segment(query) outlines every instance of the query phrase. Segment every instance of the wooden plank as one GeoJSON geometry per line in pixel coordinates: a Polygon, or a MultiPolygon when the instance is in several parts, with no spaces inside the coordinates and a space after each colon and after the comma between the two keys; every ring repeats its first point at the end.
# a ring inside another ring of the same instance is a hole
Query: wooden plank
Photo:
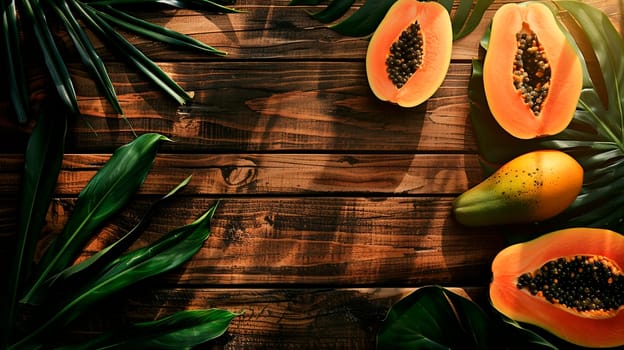
{"type": "MultiPolygon", "coordinates": [[[[314,194],[355,196],[368,195],[443,195],[454,196],[481,181],[482,174],[476,155],[454,154],[313,154],[289,153],[285,154],[160,154],[139,193],[143,195],[156,195],[166,193],[188,175],[193,175],[193,179],[182,193],[195,196],[248,195],[309,195],[314,194]]],[[[109,158],[111,154],[66,154],[56,189],[57,196],[77,196],[95,174],[109,158]]],[[[0,195],[11,196],[17,195],[23,164],[23,156],[18,154],[5,154],[0,156],[0,195]]]]}
{"type": "MultiPolygon", "coordinates": [[[[269,4],[265,1],[257,1],[237,1],[235,7],[245,12],[234,14],[217,14],[186,10],[152,11],[138,15],[143,18],[177,31],[190,35],[199,40],[227,52],[226,60],[290,59],[305,60],[311,59],[336,60],[364,60],[368,38],[355,38],[341,35],[330,29],[326,25],[311,18],[304,10],[318,11],[324,6],[287,6],[289,2],[273,1],[269,4]]],[[[130,34],[131,41],[149,56],[158,61],[181,60],[185,61],[206,60],[210,61],[222,59],[203,54],[180,50],[130,34]]],[[[520,1],[496,1],[486,12],[478,27],[468,36],[455,42],[452,54],[453,60],[470,60],[478,55],[478,42],[488,26],[495,12],[503,3],[520,1]]],[[[622,24],[622,9],[616,0],[587,0],[586,2],[603,10],[619,29],[622,24]]],[[[348,13],[353,13],[359,6],[354,6],[348,13]]],[[[104,55],[107,60],[114,59],[114,56],[104,55]]]]}
{"type": "MultiPolygon", "coordinates": [[[[501,232],[492,228],[467,229],[454,222],[450,212],[452,198],[448,197],[381,197],[359,198],[331,197],[271,198],[223,198],[212,222],[212,234],[203,247],[183,269],[163,277],[163,281],[181,286],[207,285],[254,286],[284,285],[313,286],[345,286],[396,285],[411,286],[438,283],[457,285],[481,285],[488,282],[490,261],[504,244],[501,232]]],[[[189,223],[214,204],[215,199],[198,197],[175,198],[159,211],[134,247],[143,246],[177,227],[189,223]]],[[[149,200],[137,199],[122,213],[111,220],[85,249],[83,258],[98,251],[131,228],[148,204],[149,200]]],[[[53,236],[59,233],[72,210],[74,199],[55,199],[51,206],[41,247],[45,247],[53,236]]]]}
{"type": "MultiPolygon", "coordinates": [[[[108,317],[92,317],[81,322],[75,333],[89,339],[95,332],[129,321],[146,321],[156,319],[186,309],[220,308],[235,312],[244,311],[244,314],[234,319],[225,335],[209,344],[208,348],[240,350],[253,349],[375,349],[376,333],[392,304],[418,288],[398,288],[284,289],[168,289],[153,287],[136,289],[114,304],[102,310],[108,317]],[[116,311],[123,307],[124,317],[116,311]]],[[[481,303],[486,297],[486,289],[482,287],[470,288],[449,288],[453,292],[481,303]]]]}
{"type": "MultiPolygon", "coordinates": [[[[376,151],[425,152],[429,150],[461,152],[475,152],[476,148],[468,120],[469,103],[467,93],[471,68],[469,64],[456,64],[451,67],[443,85],[429,101],[415,108],[403,108],[377,100],[369,90],[362,62],[290,62],[277,65],[269,62],[205,63],[181,63],[162,65],[182,86],[196,94],[191,106],[179,108],[174,101],[156,90],[141,77],[117,64],[112,67],[111,74],[127,117],[137,133],[158,132],[176,139],[176,143],[165,148],[176,152],[303,151],[376,151]]],[[[111,107],[98,93],[93,83],[79,65],[72,70],[76,79],[80,108],[88,115],[77,120],[70,130],[69,152],[107,152],[131,140],[133,136],[129,126],[120,118],[112,113],[111,107]]],[[[5,132],[14,134],[15,129],[7,128],[5,132]]]]}

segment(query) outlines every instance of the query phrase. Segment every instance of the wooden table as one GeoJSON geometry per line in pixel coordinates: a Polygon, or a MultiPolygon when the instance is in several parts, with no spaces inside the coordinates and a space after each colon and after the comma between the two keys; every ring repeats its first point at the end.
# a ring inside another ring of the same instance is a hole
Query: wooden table
{"type": "MultiPolygon", "coordinates": [[[[155,195],[163,194],[191,173],[192,182],[158,214],[137,246],[145,243],[174,228],[192,221],[218,199],[222,199],[212,224],[213,232],[203,248],[185,267],[129,291],[79,329],[85,335],[117,322],[154,319],[181,309],[217,307],[246,312],[233,321],[227,334],[214,343],[229,349],[321,349],[326,348],[373,349],[377,328],[393,302],[422,285],[435,284],[453,287],[483,303],[491,259],[504,244],[500,232],[492,229],[467,229],[454,222],[450,214],[452,199],[482,179],[476,144],[470,128],[467,91],[472,59],[478,57],[478,41],[495,10],[505,1],[495,2],[474,34],[455,42],[451,67],[441,88],[427,103],[409,110],[378,101],[367,87],[364,63],[367,39],[341,36],[309,17],[302,7],[287,6],[288,0],[238,0],[236,6],[246,12],[226,15],[177,10],[145,12],[144,17],[189,35],[230,53],[222,58],[181,51],[136,37],[131,39],[186,89],[195,92],[193,104],[181,107],[113,56],[103,53],[130,123],[137,133],[159,132],[177,141],[163,146],[152,172],[133,203],[94,240],[83,254],[91,254],[129,227],[155,195]]],[[[42,242],[59,232],[80,190],[115,148],[133,139],[127,123],[115,115],[79,63],[71,64],[84,116],[72,122],[68,137],[67,152],[42,242]]],[[[0,226],[3,242],[9,242],[15,229],[15,205],[28,127],[19,126],[3,114],[0,155],[0,226]]],[[[622,2],[589,0],[621,27],[622,2]]]]}

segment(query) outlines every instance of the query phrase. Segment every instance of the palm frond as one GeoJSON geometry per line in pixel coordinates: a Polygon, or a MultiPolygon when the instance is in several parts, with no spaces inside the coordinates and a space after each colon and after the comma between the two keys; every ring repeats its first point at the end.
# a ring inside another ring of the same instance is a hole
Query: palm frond
{"type": "MultiPolygon", "coordinates": [[[[308,12],[310,16],[324,23],[334,22],[329,24],[329,28],[343,35],[355,37],[363,37],[371,35],[378,26],[390,8],[397,0],[368,0],[359,8],[345,18],[342,18],[353,5],[354,1],[350,0],[332,0],[323,10],[316,12],[308,12]]],[[[469,34],[476,29],[482,18],[484,13],[494,0],[478,0],[474,3],[473,0],[458,0],[458,6],[455,12],[452,11],[455,1],[451,0],[438,0],[447,10],[451,16],[453,31],[453,39],[457,40],[469,34]]],[[[313,0],[292,0],[288,5],[319,5],[323,1],[313,0]]]]}
{"type": "Polygon", "coordinates": [[[239,11],[229,6],[233,0],[59,0],[23,0],[18,10],[15,0],[0,0],[2,5],[1,22],[2,28],[1,41],[6,48],[2,54],[12,106],[19,122],[24,123],[29,119],[32,110],[29,99],[29,94],[22,55],[22,48],[17,19],[18,11],[23,12],[21,17],[26,26],[31,26],[46,68],[52,80],[57,95],[71,115],[79,115],[80,111],[71,75],[59,48],[53,37],[54,27],[47,17],[57,17],[67,31],[81,61],[100,90],[112,106],[115,112],[123,116],[123,111],[112,82],[102,61],[85,30],[85,26],[100,36],[105,44],[110,47],[180,104],[187,102],[193,97],[177,84],[169,75],[118,32],[116,28],[122,28],[139,34],[153,40],[209,54],[223,56],[225,52],[183,34],[152,23],[134,16],[114,6],[135,4],[154,5],[160,4],[172,7],[214,11],[220,13],[235,13],[239,11]],[[84,21],[80,23],[77,17],[81,17],[84,21]]]}
{"type": "Polygon", "coordinates": [[[96,10],[101,17],[110,23],[118,26],[127,30],[154,40],[188,49],[193,49],[207,53],[222,56],[226,53],[195,39],[191,37],[141,19],[108,5],[96,8],[96,10]]]}
{"type": "Polygon", "coordinates": [[[20,123],[24,123],[28,120],[28,116],[30,108],[29,103],[29,97],[25,70],[21,62],[23,62],[23,57],[20,42],[19,29],[17,17],[17,12],[15,0],[2,0],[0,3],[2,7],[2,39],[5,49],[2,53],[4,60],[0,62],[3,62],[5,67],[4,72],[9,85],[9,93],[13,108],[20,123]]]}
{"type": "MultiPolygon", "coordinates": [[[[47,0],[47,3],[50,7],[57,15],[66,28],[83,64],[87,69],[99,87],[118,114],[123,114],[122,108],[119,102],[112,82],[107,72],[105,65],[94,47],[90,39],[76,19],[66,0],[56,1],[47,0]]],[[[67,0],[72,4],[75,0],[67,0]]]]}
{"type": "Polygon", "coordinates": [[[75,90],[68,70],[50,30],[45,13],[41,10],[41,6],[39,0],[24,0],[22,3],[24,7],[27,20],[32,24],[35,37],[42,52],[45,64],[56,88],[58,96],[70,113],[75,115],[79,114],[79,110],[75,90]]]}

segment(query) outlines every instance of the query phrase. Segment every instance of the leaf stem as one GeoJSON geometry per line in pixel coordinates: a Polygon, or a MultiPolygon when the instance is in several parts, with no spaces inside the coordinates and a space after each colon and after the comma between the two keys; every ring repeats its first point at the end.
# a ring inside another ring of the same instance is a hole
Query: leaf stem
{"type": "Polygon", "coordinates": [[[579,99],[579,105],[585,110],[586,110],[598,125],[600,129],[604,130],[607,135],[606,136],[612,140],[618,147],[624,153],[624,142],[614,134],[604,122],[590,107],[583,99],[579,99]]]}

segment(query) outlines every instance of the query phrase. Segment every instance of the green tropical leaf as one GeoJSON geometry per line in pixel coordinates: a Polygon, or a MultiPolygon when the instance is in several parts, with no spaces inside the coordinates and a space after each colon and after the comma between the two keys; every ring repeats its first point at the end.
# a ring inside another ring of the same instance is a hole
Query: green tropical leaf
{"type": "MultiPolygon", "coordinates": [[[[521,140],[513,138],[498,126],[488,108],[483,88],[481,62],[474,60],[469,92],[471,103],[470,116],[480,153],[487,168],[486,173],[518,155],[537,149],[557,149],[571,154],[583,166],[585,173],[583,187],[578,197],[565,212],[532,228],[538,233],[573,226],[600,227],[620,232],[624,231],[624,212],[622,208],[622,200],[618,199],[624,191],[624,181],[618,181],[624,162],[624,79],[624,40],[604,13],[588,4],[574,1],[558,1],[553,9],[559,18],[567,18],[561,22],[563,27],[571,29],[568,35],[573,39],[583,60],[585,78],[583,88],[573,120],[565,130],[557,135],[533,140],[521,140]]],[[[487,38],[482,42],[487,46],[487,38]]]]}
{"type": "Polygon", "coordinates": [[[131,245],[142,232],[157,209],[168,199],[189,183],[191,176],[189,176],[177,186],[164,196],[152,203],[145,213],[141,216],[141,220],[126,234],[112,244],[101,250],[78,264],[73,265],[67,268],[57,275],[52,277],[47,287],[48,291],[56,289],[64,289],[73,288],[76,284],[97,274],[97,271],[105,264],[113,260],[131,246],[131,245]]]}
{"type": "MultiPolygon", "coordinates": [[[[118,100],[112,81],[111,81],[104,64],[89,38],[73,15],[72,11],[66,0],[58,1],[54,1],[48,0],[47,2],[65,26],[83,64],[87,69],[102,92],[118,114],[123,114],[122,108],[118,100]]],[[[72,2],[75,0],[68,0],[72,2]]]]}
{"type": "Polygon", "coordinates": [[[133,350],[141,348],[158,349],[169,349],[174,350],[189,349],[216,338],[224,334],[232,320],[240,314],[220,309],[209,309],[205,310],[190,310],[182,311],[158,320],[134,324],[123,330],[106,333],[84,344],[63,347],[58,350],[123,349],[133,350]]]}
{"type": "Polygon", "coordinates": [[[17,229],[15,252],[6,284],[7,290],[2,303],[4,312],[0,313],[0,348],[5,348],[14,326],[17,301],[21,292],[24,288],[25,279],[30,273],[34,253],[54,189],[56,185],[63,157],[66,129],[66,116],[62,112],[59,117],[41,114],[35,127],[30,137],[25,155],[17,229]]]}
{"type": "MultiPolygon", "coordinates": [[[[367,0],[360,8],[344,19],[329,26],[330,28],[343,35],[357,37],[362,37],[371,35],[376,29],[390,8],[397,0],[367,0]]],[[[453,39],[457,40],[469,34],[476,29],[482,18],[484,13],[495,0],[478,0],[473,3],[473,0],[459,0],[457,10],[453,13],[452,8],[455,1],[451,0],[438,0],[447,10],[452,15],[453,39]]],[[[350,0],[333,0],[323,10],[309,14],[314,18],[323,23],[329,23],[337,20],[345,14],[353,5],[354,1],[350,0]]],[[[289,5],[317,5],[322,2],[311,0],[307,1],[303,0],[298,1],[294,0],[289,5]]]]}
{"type": "Polygon", "coordinates": [[[309,14],[317,20],[323,23],[329,23],[339,19],[341,17],[347,12],[355,0],[332,0],[330,4],[322,10],[317,12],[311,13],[309,14]]]}
{"type": "Polygon", "coordinates": [[[368,0],[357,10],[347,18],[335,24],[329,26],[330,28],[343,35],[356,37],[367,36],[373,33],[390,8],[397,0],[368,0]]]}
{"type": "Polygon", "coordinates": [[[495,0],[477,0],[473,7],[473,0],[461,0],[456,13],[452,18],[453,34],[453,39],[457,40],[466,36],[475,30],[479,24],[485,12],[494,1],[495,0]]]}
{"type": "Polygon", "coordinates": [[[538,334],[528,329],[523,327],[515,321],[510,319],[503,315],[497,313],[502,323],[502,327],[504,334],[502,337],[505,341],[506,349],[511,350],[523,350],[528,349],[537,350],[541,349],[546,350],[558,350],[559,348],[538,334]]]}
{"type": "Polygon", "coordinates": [[[78,289],[69,291],[62,303],[58,305],[45,305],[49,310],[42,310],[42,325],[13,346],[16,349],[27,347],[39,343],[39,338],[47,336],[56,337],[55,331],[65,326],[96,303],[138,282],[174,269],[189,260],[201,247],[210,234],[210,222],[218,204],[218,202],[191,224],[184,226],[172,231],[154,243],[123,255],[103,267],[100,272],[88,281],[83,281],[83,285],[78,289]]]}
{"type": "Polygon", "coordinates": [[[208,53],[222,56],[226,54],[225,52],[218,50],[191,37],[141,19],[126,13],[111,6],[107,5],[98,10],[98,14],[107,21],[120,27],[151,39],[157,41],[185,48],[201,51],[208,53]]]}
{"type": "Polygon", "coordinates": [[[122,55],[149,79],[178,102],[180,104],[184,104],[192,98],[190,94],[183,89],[156,64],[128,41],[111,26],[99,13],[96,9],[87,4],[77,2],[77,8],[92,30],[122,55]]]}
{"type": "Polygon", "coordinates": [[[39,263],[33,284],[23,301],[27,303],[37,303],[41,289],[47,279],[65,269],[73,260],[91,234],[106,220],[121,209],[143,182],[151,168],[154,161],[159,144],[168,139],[162,135],[150,133],[142,135],[130,143],[118,148],[113,154],[108,162],[101,168],[80,193],[71,215],[64,229],[45,252],[39,263]]]}
{"type": "Polygon", "coordinates": [[[216,10],[225,13],[235,13],[239,11],[231,7],[225,6],[218,2],[207,0],[91,0],[86,2],[92,6],[109,6],[120,5],[153,4],[162,4],[182,9],[189,8],[196,8],[216,10]]]}
{"type": "Polygon", "coordinates": [[[418,349],[492,349],[500,348],[498,341],[498,333],[494,327],[491,318],[473,302],[442,287],[436,286],[429,286],[418,289],[392,306],[377,335],[377,349],[413,350],[418,349]]]}
{"type": "Polygon", "coordinates": [[[25,71],[22,64],[23,60],[22,50],[20,42],[20,31],[17,18],[17,12],[15,0],[1,0],[0,4],[2,7],[2,40],[5,49],[2,51],[3,59],[5,76],[8,81],[10,99],[17,116],[18,122],[23,123],[27,122],[30,108],[29,103],[29,96],[25,71]]]}
{"type": "Polygon", "coordinates": [[[22,2],[27,20],[32,24],[35,37],[41,49],[45,64],[50,74],[56,88],[58,96],[70,112],[75,115],[79,114],[76,95],[70,75],[50,30],[45,14],[41,9],[41,6],[38,0],[24,0],[22,2]]]}

